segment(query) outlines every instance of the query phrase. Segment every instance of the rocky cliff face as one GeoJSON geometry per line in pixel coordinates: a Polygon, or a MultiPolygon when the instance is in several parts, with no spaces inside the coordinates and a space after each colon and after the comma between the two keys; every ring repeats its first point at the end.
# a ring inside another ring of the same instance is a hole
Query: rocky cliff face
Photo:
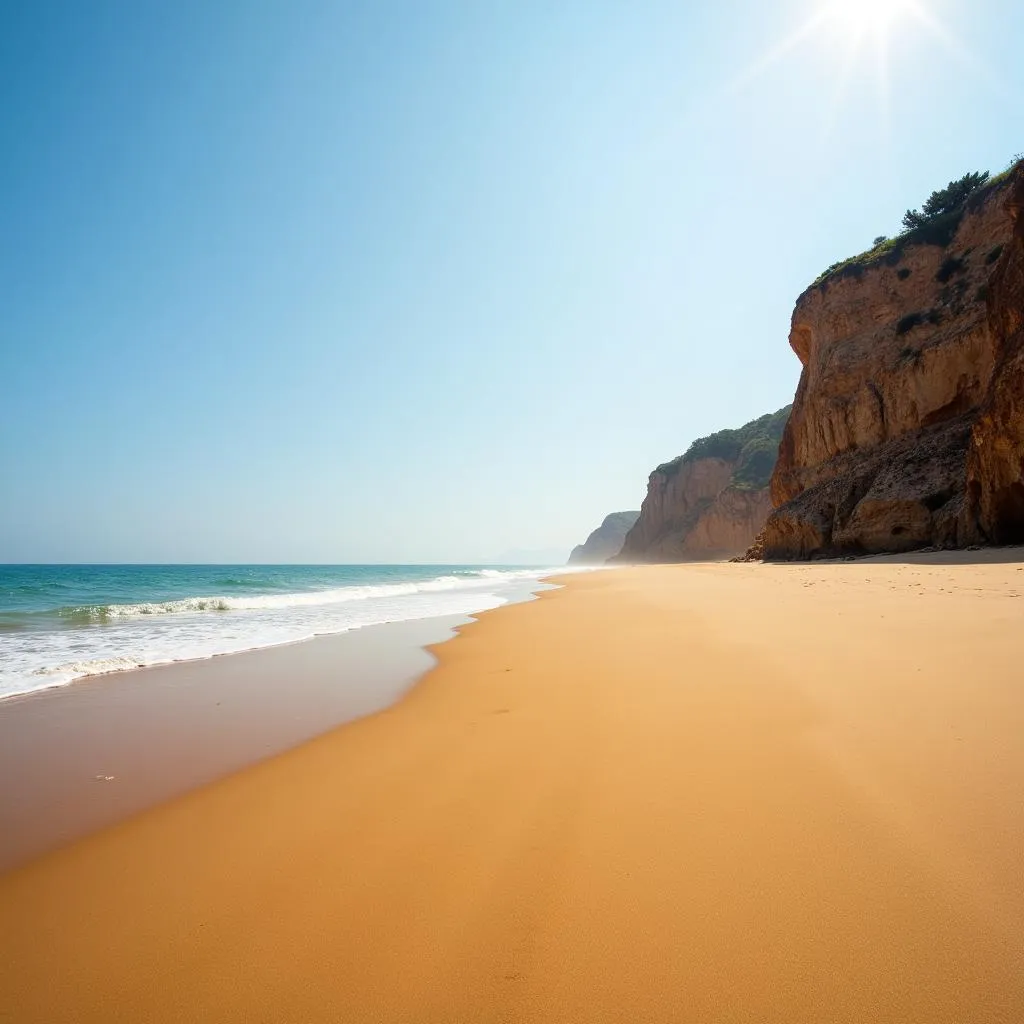
{"type": "Polygon", "coordinates": [[[1013,236],[1007,244],[990,281],[987,308],[988,329],[993,341],[995,362],[992,378],[979,415],[973,423],[967,468],[968,504],[979,539],[998,544],[1024,543],[1024,168],[1019,168],[1005,207],[1013,222],[1013,236]]]}
{"type": "Polygon", "coordinates": [[[1024,508],[1024,493],[1018,492],[1022,441],[1021,376],[1024,366],[1021,350],[1021,234],[1013,226],[1024,182],[1020,166],[1013,175],[978,192],[956,216],[945,238],[903,243],[865,264],[853,263],[805,291],[793,314],[790,344],[804,367],[770,487],[775,507],[760,541],[766,558],[900,551],[929,545],[959,546],[1005,535],[994,523],[1010,521],[998,508],[1024,508]],[[1017,448],[1008,440],[1016,430],[1017,448]]]}
{"type": "Polygon", "coordinates": [[[779,440],[789,407],[733,430],[726,430],[695,442],[684,456],[658,467],[649,477],[647,494],[635,526],[630,530],[615,562],[668,562],[727,558],[745,550],[761,529],[772,507],[767,485],[775,460],[779,440]]]}
{"type": "Polygon", "coordinates": [[[625,537],[640,515],[640,511],[624,511],[610,514],[604,519],[601,525],[590,534],[584,544],[575,546],[569,557],[568,564],[602,565],[609,559],[618,554],[622,547],[625,537]]]}

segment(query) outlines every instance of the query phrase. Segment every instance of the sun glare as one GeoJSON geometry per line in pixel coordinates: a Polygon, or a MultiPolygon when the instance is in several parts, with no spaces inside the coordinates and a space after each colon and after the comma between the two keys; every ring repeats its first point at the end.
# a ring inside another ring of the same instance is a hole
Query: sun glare
{"type": "Polygon", "coordinates": [[[893,69],[906,71],[912,51],[925,43],[940,46],[952,59],[975,75],[989,77],[987,70],[934,13],[932,0],[807,0],[810,15],[761,54],[731,83],[731,90],[740,91],[773,68],[786,65],[800,50],[815,51],[832,84],[823,83],[824,103],[821,132],[823,142],[831,136],[840,118],[840,111],[850,99],[862,102],[873,90],[877,124],[882,137],[888,138],[893,69]],[[873,78],[875,90],[863,88],[873,78]]]}
{"type": "Polygon", "coordinates": [[[884,123],[887,113],[894,48],[902,42],[904,50],[910,41],[916,44],[923,38],[940,45],[954,58],[977,73],[978,62],[930,10],[932,0],[812,0],[810,16],[777,42],[745,69],[732,85],[734,89],[744,88],[771,68],[790,59],[800,49],[818,49],[827,54],[831,70],[835,80],[826,134],[830,129],[839,106],[851,92],[855,78],[867,74],[876,79],[880,123],[884,123]]]}
{"type": "Polygon", "coordinates": [[[865,36],[872,35],[880,39],[885,39],[894,24],[907,14],[911,6],[909,0],[829,0],[826,9],[826,17],[834,29],[856,41],[865,36]]]}

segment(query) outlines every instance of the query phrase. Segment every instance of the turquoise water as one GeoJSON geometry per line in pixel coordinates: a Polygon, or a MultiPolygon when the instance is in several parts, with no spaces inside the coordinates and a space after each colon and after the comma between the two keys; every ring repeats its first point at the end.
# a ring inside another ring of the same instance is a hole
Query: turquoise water
{"type": "Polygon", "coordinates": [[[455,565],[279,565],[0,565],[0,697],[61,684],[86,676],[179,660],[189,660],[296,641],[320,634],[337,633],[377,623],[471,613],[498,606],[544,572],[544,568],[455,565]]]}

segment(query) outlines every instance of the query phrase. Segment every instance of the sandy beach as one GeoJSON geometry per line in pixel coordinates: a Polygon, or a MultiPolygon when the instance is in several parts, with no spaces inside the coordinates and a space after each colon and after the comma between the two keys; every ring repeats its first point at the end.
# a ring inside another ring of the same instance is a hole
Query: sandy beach
{"type": "Polygon", "coordinates": [[[334,727],[390,705],[435,663],[424,647],[450,638],[455,627],[472,620],[454,616],[385,624],[293,644],[227,656],[109,674],[0,701],[0,778],[18,782],[0,788],[0,873],[64,844],[313,738],[334,727]]]}
{"type": "Polygon", "coordinates": [[[15,1022],[626,1022],[1006,1022],[1024,1020],[1024,679],[1019,652],[1024,613],[1024,567],[1019,552],[966,555],[801,565],[693,565],[646,567],[572,577],[536,601],[491,611],[434,650],[440,663],[398,704],[59,849],[0,878],[0,1020],[15,1022]]]}

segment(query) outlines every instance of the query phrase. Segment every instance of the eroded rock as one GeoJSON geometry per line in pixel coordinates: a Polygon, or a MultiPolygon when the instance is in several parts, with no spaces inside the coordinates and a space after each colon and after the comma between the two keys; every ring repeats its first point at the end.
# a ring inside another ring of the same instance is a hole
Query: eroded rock
{"type": "Polygon", "coordinates": [[[969,201],[949,245],[905,244],[868,266],[848,268],[809,288],[796,302],[789,343],[804,366],[770,488],[775,505],[753,557],[794,558],[909,550],[926,546],[951,547],[1024,538],[1024,487],[1020,481],[1024,449],[1024,340],[1021,309],[1024,298],[1024,236],[1017,216],[1024,203],[1024,171],[1019,168],[969,201]]]}

